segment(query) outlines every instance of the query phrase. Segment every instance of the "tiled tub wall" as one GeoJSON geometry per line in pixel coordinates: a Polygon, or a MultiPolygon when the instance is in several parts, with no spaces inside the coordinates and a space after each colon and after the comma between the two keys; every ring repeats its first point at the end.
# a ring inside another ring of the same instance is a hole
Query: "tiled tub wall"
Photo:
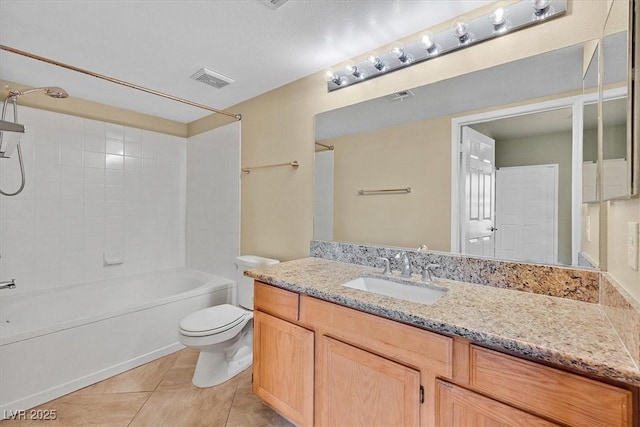
{"type": "MultiPolygon", "coordinates": [[[[439,268],[435,269],[435,275],[442,278],[503,288],[507,288],[595,303],[599,302],[599,272],[572,268],[555,267],[461,256],[436,252],[408,251],[413,272],[420,272],[426,264],[439,264],[439,268]]],[[[311,256],[343,262],[376,267],[383,267],[379,257],[390,258],[392,269],[400,268],[392,256],[405,249],[337,242],[313,240],[310,247],[311,256]]]]}
{"type": "MultiPolygon", "coordinates": [[[[27,131],[21,138],[25,163],[27,184],[24,191],[16,197],[0,196],[0,280],[16,278],[17,288],[11,292],[21,292],[110,278],[185,265],[185,255],[186,139],[42,110],[19,107],[19,121],[26,125],[27,131]],[[122,265],[104,266],[104,254],[111,258],[122,258],[122,265]]],[[[20,177],[16,153],[11,160],[0,160],[0,182],[4,191],[18,189],[20,177]]]]}

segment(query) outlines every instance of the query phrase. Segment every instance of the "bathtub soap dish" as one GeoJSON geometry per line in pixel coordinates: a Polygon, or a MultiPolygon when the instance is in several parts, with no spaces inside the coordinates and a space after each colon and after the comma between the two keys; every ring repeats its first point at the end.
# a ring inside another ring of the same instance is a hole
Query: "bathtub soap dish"
{"type": "Polygon", "coordinates": [[[115,265],[119,265],[124,263],[124,259],[122,255],[118,256],[109,255],[105,254],[103,254],[104,266],[115,265]]]}

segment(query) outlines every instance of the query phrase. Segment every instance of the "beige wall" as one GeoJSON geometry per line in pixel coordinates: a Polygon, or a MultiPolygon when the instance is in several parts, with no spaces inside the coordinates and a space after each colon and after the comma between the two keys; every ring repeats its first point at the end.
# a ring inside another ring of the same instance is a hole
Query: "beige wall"
{"type": "MultiPolygon", "coordinates": [[[[43,94],[36,94],[28,96],[20,97],[18,104],[22,106],[26,106],[96,120],[172,135],[182,137],[187,137],[188,126],[184,123],[169,120],[153,116],[81,99],[72,96],[64,99],[54,99],[43,94]]],[[[0,87],[7,85],[14,89],[29,89],[29,87],[11,81],[0,80],[0,87]]],[[[7,91],[1,90],[0,95],[0,100],[4,100],[7,91]]],[[[12,113],[8,113],[8,117],[12,117],[12,113]]],[[[17,116],[20,117],[20,111],[17,116]]]]}
{"type": "Polygon", "coordinates": [[[431,250],[450,251],[450,143],[450,117],[444,117],[345,137],[323,142],[335,146],[334,177],[334,240],[340,241],[373,243],[415,248],[425,243],[431,250]],[[409,194],[358,196],[358,189],[383,189],[412,187],[409,194]]]}

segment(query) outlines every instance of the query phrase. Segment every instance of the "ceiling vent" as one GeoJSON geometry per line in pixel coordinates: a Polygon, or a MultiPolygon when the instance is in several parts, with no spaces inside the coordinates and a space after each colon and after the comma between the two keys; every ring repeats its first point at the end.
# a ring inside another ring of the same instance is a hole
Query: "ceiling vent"
{"type": "Polygon", "coordinates": [[[263,0],[261,1],[272,9],[275,10],[282,6],[282,5],[288,1],[289,0],[263,0]]]}
{"type": "Polygon", "coordinates": [[[190,77],[193,79],[214,87],[220,89],[229,84],[234,82],[234,80],[230,78],[205,68],[202,68],[190,77]]]}
{"type": "Polygon", "coordinates": [[[392,101],[402,101],[407,98],[413,97],[414,95],[412,91],[410,90],[404,90],[388,95],[388,99],[392,101]]]}

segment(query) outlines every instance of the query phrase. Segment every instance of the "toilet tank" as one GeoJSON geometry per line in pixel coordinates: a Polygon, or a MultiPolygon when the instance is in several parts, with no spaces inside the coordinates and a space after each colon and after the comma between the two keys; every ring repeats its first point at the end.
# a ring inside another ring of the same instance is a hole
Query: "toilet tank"
{"type": "Polygon", "coordinates": [[[237,291],[238,305],[247,309],[253,310],[253,279],[244,275],[245,271],[250,269],[264,267],[271,265],[278,264],[278,260],[251,255],[236,256],[236,275],[237,291]]]}

